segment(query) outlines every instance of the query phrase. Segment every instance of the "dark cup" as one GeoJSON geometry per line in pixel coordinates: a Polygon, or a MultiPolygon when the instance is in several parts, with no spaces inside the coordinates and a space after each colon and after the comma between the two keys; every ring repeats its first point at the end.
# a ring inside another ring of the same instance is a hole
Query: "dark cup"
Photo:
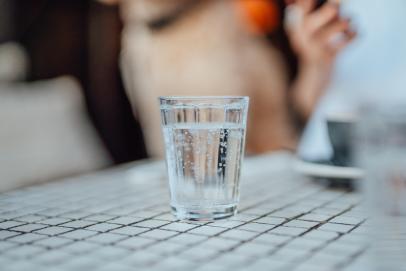
{"type": "Polygon", "coordinates": [[[353,118],[345,117],[347,118],[329,117],[327,120],[327,125],[328,133],[331,145],[333,150],[333,154],[331,158],[331,163],[336,166],[349,167],[353,167],[355,163],[354,160],[354,156],[352,148],[352,139],[354,131],[355,121],[353,118]]]}

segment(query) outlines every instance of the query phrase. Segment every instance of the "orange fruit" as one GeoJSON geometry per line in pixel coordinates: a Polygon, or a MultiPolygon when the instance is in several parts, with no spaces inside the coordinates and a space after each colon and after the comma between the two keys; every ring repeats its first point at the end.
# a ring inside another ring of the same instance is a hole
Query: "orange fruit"
{"type": "Polygon", "coordinates": [[[272,0],[237,0],[238,9],[239,9],[249,29],[253,32],[259,34],[264,34],[269,33],[275,30],[279,25],[280,18],[279,9],[276,3],[272,0]]]}

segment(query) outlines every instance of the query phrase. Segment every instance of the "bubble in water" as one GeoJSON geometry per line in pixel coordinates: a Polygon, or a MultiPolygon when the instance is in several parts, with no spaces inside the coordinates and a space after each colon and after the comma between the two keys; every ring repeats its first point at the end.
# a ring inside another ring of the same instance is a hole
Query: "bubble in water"
{"type": "Polygon", "coordinates": [[[207,204],[223,204],[226,202],[231,202],[238,194],[235,190],[234,182],[238,182],[239,167],[238,163],[242,150],[243,129],[239,126],[224,128],[224,124],[188,124],[186,129],[185,123],[179,128],[178,124],[173,126],[164,127],[165,140],[168,140],[167,151],[167,160],[174,162],[174,168],[168,166],[169,172],[169,183],[174,192],[171,196],[173,201],[180,205],[186,205],[193,204],[201,206],[207,204]]]}

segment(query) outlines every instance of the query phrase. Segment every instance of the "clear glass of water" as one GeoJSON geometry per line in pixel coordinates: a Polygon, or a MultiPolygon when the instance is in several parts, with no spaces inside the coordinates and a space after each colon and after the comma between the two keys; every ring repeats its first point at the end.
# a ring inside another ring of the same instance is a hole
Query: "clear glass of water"
{"type": "Polygon", "coordinates": [[[249,97],[220,97],[160,97],[161,118],[166,150],[166,159],[169,178],[171,205],[172,211],[177,218],[183,220],[216,220],[231,217],[236,213],[239,199],[239,185],[241,165],[244,152],[246,126],[249,97]]]}

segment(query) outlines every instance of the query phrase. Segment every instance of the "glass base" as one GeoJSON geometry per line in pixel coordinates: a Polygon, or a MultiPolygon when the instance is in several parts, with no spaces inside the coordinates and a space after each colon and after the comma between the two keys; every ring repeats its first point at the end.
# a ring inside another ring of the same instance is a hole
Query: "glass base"
{"type": "Polygon", "coordinates": [[[180,220],[199,221],[211,221],[225,219],[231,217],[237,213],[237,205],[231,205],[233,206],[227,205],[229,206],[223,206],[214,208],[198,209],[171,206],[172,211],[175,216],[180,220]]]}

